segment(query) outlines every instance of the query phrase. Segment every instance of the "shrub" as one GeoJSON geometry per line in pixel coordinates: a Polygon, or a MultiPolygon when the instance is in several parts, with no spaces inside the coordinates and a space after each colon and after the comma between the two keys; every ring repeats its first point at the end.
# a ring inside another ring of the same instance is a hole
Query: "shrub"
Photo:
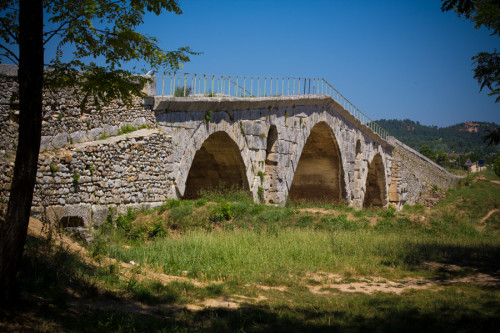
{"type": "Polygon", "coordinates": [[[219,222],[225,220],[230,220],[234,215],[233,213],[230,205],[226,203],[222,203],[212,208],[212,212],[210,216],[210,220],[214,222],[219,222]]]}
{"type": "Polygon", "coordinates": [[[497,176],[500,177],[500,153],[498,153],[496,159],[494,161],[494,171],[497,176]]]}
{"type": "Polygon", "coordinates": [[[133,209],[129,207],[126,214],[125,215],[121,215],[117,218],[116,222],[116,226],[121,229],[125,231],[126,233],[130,232],[130,231],[132,227],[132,223],[136,218],[136,213],[133,209]]]}
{"type": "Polygon", "coordinates": [[[126,134],[138,130],[135,127],[129,124],[126,124],[122,126],[120,132],[119,130],[118,135],[126,134]]]}
{"type": "Polygon", "coordinates": [[[187,86],[184,90],[184,86],[179,86],[175,88],[174,92],[174,96],[177,97],[186,97],[190,95],[192,91],[192,88],[189,86],[187,86]]]}
{"type": "Polygon", "coordinates": [[[76,186],[79,184],[80,176],[80,174],[75,170],[74,169],[72,177],[73,181],[73,185],[76,186]]]}

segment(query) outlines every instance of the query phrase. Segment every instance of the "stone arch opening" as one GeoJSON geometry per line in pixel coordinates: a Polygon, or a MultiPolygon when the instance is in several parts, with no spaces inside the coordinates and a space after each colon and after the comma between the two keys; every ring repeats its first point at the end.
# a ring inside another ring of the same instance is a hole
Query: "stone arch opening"
{"type": "Polygon", "coordinates": [[[200,191],[218,188],[227,189],[240,189],[249,191],[249,187],[244,163],[237,145],[229,136],[227,133],[220,131],[212,134],[205,140],[200,149],[196,152],[187,177],[183,199],[194,199],[200,197],[200,191]]]}
{"type": "Polygon", "coordinates": [[[267,196],[266,201],[268,203],[278,203],[276,195],[278,191],[278,156],[277,152],[278,134],[276,126],[272,124],[268,132],[267,139],[267,143],[265,165],[265,176],[269,179],[269,184],[267,196]]]}
{"type": "Polygon", "coordinates": [[[65,216],[60,219],[59,224],[61,227],[66,228],[84,227],[84,221],[82,217],[78,216],[65,216]]]}
{"type": "Polygon", "coordinates": [[[345,185],[343,179],[343,171],[340,152],[337,141],[330,127],[324,122],[320,122],[313,127],[302,151],[293,179],[289,194],[290,200],[324,201],[335,202],[340,202],[343,198],[345,194],[345,185]]]}
{"type": "Polygon", "coordinates": [[[368,207],[372,206],[377,207],[383,207],[387,204],[386,193],[386,187],[385,172],[381,154],[376,154],[369,165],[368,170],[366,181],[366,190],[364,199],[363,204],[364,207],[368,207]]]}

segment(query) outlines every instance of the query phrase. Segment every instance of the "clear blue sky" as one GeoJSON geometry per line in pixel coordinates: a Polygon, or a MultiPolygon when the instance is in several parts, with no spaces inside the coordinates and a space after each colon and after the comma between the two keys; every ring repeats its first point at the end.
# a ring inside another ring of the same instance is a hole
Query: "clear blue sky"
{"type": "MultiPolygon", "coordinates": [[[[373,119],[411,119],[427,125],[447,126],[466,121],[484,121],[500,123],[500,103],[494,103],[494,98],[489,96],[487,89],[480,93],[478,84],[473,78],[471,58],[479,52],[500,49],[500,37],[493,36],[485,29],[475,30],[472,23],[452,12],[441,13],[441,0],[356,0],[300,0],[179,0],[183,15],[165,13],[160,16],[147,15],[145,24],[138,29],[142,32],[159,38],[161,47],[166,50],[174,50],[184,45],[204,54],[191,57],[191,62],[185,64],[183,71],[193,73],[258,76],[280,76],[323,77],[361,110],[373,119]]],[[[54,51],[48,44],[46,63],[54,51]]]]}
{"type": "Polygon", "coordinates": [[[479,85],[473,78],[471,57],[481,51],[493,51],[495,47],[500,48],[500,38],[493,36],[485,29],[475,30],[472,23],[456,16],[453,12],[441,13],[439,0],[355,1],[314,0],[310,1],[281,0],[253,1],[236,0],[226,1],[180,0],[183,15],[165,14],[159,17],[149,16],[140,31],[160,38],[162,48],[170,50],[185,45],[204,54],[192,57],[190,63],[185,64],[184,71],[194,73],[248,75],[324,77],[359,108],[373,119],[411,119],[427,125],[446,126],[469,120],[500,123],[500,103],[494,103],[494,98],[488,96],[486,90],[479,94],[479,85]]]}

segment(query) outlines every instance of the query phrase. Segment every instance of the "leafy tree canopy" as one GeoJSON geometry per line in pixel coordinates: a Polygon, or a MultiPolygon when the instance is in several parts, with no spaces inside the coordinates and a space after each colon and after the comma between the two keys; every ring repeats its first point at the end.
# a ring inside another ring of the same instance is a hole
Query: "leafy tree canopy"
{"type": "MultiPolygon", "coordinates": [[[[475,24],[476,29],[484,27],[493,32],[492,35],[496,35],[500,37],[500,0],[443,0],[441,9],[444,11],[454,10],[458,16],[464,16],[475,24]]],[[[476,66],[474,70],[474,77],[480,85],[480,92],[486,86],[490,91],[489,96],[496,96],[495,102],[500,102],[500,53],[495,50],[492,52],[481,52],[472,58],[476,66]]]]}
{"type": "MultiPolygon", "coordinates": [[[[196,54],[188,46],[171,51],[164,51],[159,47],[157,38],[136,32],[138,26],[144,23],[144,15],[148,12],[158,15],[166,11],[181,14],[181,10],[176,0],[82,0],[76,1],[58,0],[44,0],[45,24],[43,34],[45,46],[55,44],[55,56],[44,65],[51,70],[46,72],[45,82],[47,87],[58,88],[79,86],[83,105],[92,97],[95,103],[102,102],[106,103],[117,98],[130,103],[132,96],[141,95],[140,87],[147,79],[143,77],[134,76],[132,72],[121,67],[125,63],[131,64],[134,70],[142,64],[151,70],[166,69],[176,70],[185,62],[190,61],[189,56],[196,54]]],[[[19,28],[18,23],[19,9],[18,0],[3,0],[0,5],[0,37],[3,41],[0,45],[0,60],[8,59],[17,65],[19,60],[16,48],[19,43],[19,28]]],[[[145,73],[145,67],[140,69],[145,73]]]]}

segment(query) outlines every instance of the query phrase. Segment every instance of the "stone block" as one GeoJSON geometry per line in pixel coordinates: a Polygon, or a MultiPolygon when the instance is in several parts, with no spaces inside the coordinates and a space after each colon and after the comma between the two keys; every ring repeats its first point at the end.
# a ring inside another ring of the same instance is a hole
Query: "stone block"
{"type": "Polygon", "coordinates": [[[75,132],[70,135],[71,141],[73,144],[78,143],[84,142],[88,140],[86,131],[78,131],[76,132],[75,132]]]}
{"type": "Polygon", "coordinates": [[[91,224],[91,204],[77,204],[73,205],[67,205],[61,206],[59,205],[47,207],[47,217],[51,223],[55,226],[59,226],[69,221],[73,221],[72,224],[78,223],[82,227],[89,227],[91,224]]]}
{"type": "Polygon", "coordinates": [[[144,117],[140,117],[136,119],[132,122],[132,124],[131,125],[135,127],[136,128],[137,128],[145,124],[146,124],[146,119],[144,117]]]}
{"type": "Polygon", "coordinates": [[[53,137],[51,136],[43,136],[41,137],[40,152],[42,152],[46,150],[50,150],[54,147],[52,145],[52,141],[53,137]]]}
{"type": "Polygon", "coordinates": [[[102,135],[104,131],[103,128],[93,128],[88,132],[88,136],[89,140],[95,140],[102,135]]]}
{"type": "Polygon", "coordinates": [[[119,131],[119,127],[115,125],[104,125],[103,127],[103,131],[109,136],[113,136],[117,135],[119,131]]]}
{"type": "Polygon", "coordinates": [[[106,220],[108,216],[109,210],[109,208],[105,206],[97,205],[93,205],[92,208],[92,213],[93,211],[92,218],[92,224],[96,226],[102,225],[106,220]]]}
{"type": "Polygon", "coordinates": [[[399,193],[395,192],[389,192],[389,201],[393,202],[397,202],[400,201],[400,197],[399,193]]]}
{"type": "Polygon", "coordinates": [[[63,132],[65,133],[60,133],[53,137],[52,144],[54,148],[61,148],[67,144],[69,136],[68,133],[63,132]]]}

